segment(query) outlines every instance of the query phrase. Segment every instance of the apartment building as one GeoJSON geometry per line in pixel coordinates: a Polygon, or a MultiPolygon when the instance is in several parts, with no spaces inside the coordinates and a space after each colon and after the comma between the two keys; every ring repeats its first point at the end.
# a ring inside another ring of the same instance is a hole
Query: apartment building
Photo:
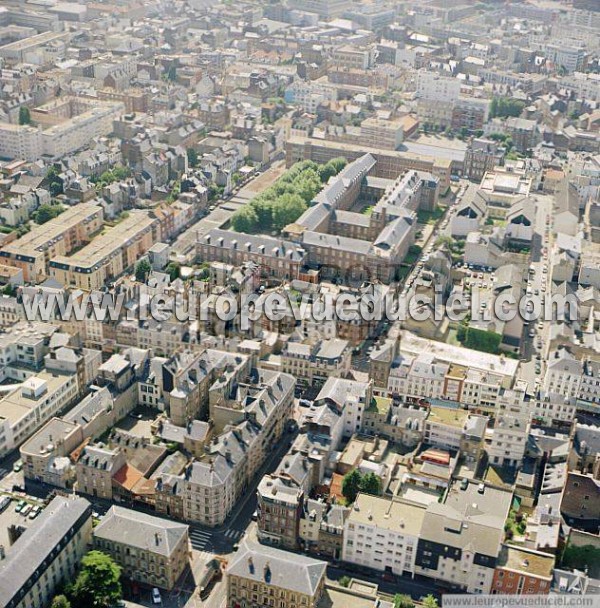
{"type": "Polygon", "coordinates": [[[91,543],[92,527],[92,511],[90,503],[83,498],[56,496],[42,512],[38,518],[29,524],[22,536],[6,552],[6,557],[0,561],[0,604],[5,608],[43,608],[49,604],[59,587],[73,580],[82,558],[88,550],[91,543]]]}
{"type": "Polygon", "coordinates": [[[347,69],[355,69],[366,70],[372,67],[375,63],[377,55],[376,45],[371,45],[363,47],[358,47],[354,45],[343,45],[334,49],[332,58],[334,65],[347,69]]]}
{"type": "Polygon", "coordinates": [[[87,445],[81,453],[76,465],[76,488],[78,492],[100,498],[109,500],[113,498],[113,478],[127,463],[124,452],[119,448],[112,449],[101,445],[87,445]]]}
{"type": "Polygon", "coordinates": [[[51,420],[20,447],[20,454],[23,465],[24,478],[49,484],[58,487],[69,487],[74,477],[69,455],[74,450],[84,441],[83,428],[78,424],[66,421],[56,417],[51,420]]]}
{"type": "Polygon", "coordinates": [[[43,371],[27,378],[21,385],[4,395],[0,402],[0,455],[4,455],[11,450],[18,447],[36,431],[49,420],[74,402],[78,395],[79,388],[77,375],[52,373],[43,371]]]}
{"type": "Polygon", "coordinates": [[[49,260],[49,275],[64,285],[90,291],[100,289],[109,279],[117,277],[130,268],[151,248],[155,241],[160,239],[158,222],[145,212],[133,210],[128,216],[114,227],[94,239],[87,245],[72,255],[56,255],[49,260]]]}
{"type": "Polygon", "coordinates": [[[222,262],[236,266],[249,262],[253,262],[259,265],[263,276],[290,280],[298,278],[299,272],[304,264],[306,253],[302,247],[293,242],[262,235],[254,235],[242,234],[226,230],[213,229],[199,238],[196,245],[196,253],[198,260],[210,262],[222,262]]]}
{"type": "MultiPolygon", "coordinates": [[[[185,519],[213,526],[222,524],[243,494],[270,452],[281,438],[293,406],[295,379],[288,374],[274,373],[262,370],[256,388],[248,394],[242,387],[239,394],[232,397],[238,403],[237,410],[229,403],[230,426],[221,435],[215,436],[211,444],[206,446],[204,456],[188,465],[182,479],[182,507],[185,519]]],[[[213,409],[223,411],[225,403],[213,409]]]]}
{"type": "Polygon", "coordinates": [[[172,590],[190,563],[190,544],[187,525],[116,506],[112,506],[93,531],[94,544],[97,549],[110,555],[123,569],[124,574],[131,580],[168,590],[172,590]]]}
{"type": "Polygon", "coordinates": [[[367,147],[395,150],[401,145],[404,138],[404,120],[400,119],[393,119],[389,120],[376,117],[370,117],[361,122],[361,139],[367,147]]]}
{"type": "Polygon", "coordinates": [[[236,552],[227,567],[226,573],[227,595],[227,608],[242,606],[250,608],[259,608],[273,604],[283,608],[316,608],[325,588],[325,575],[327,563],[305,556],[291,553],[274,548],[247,543],[236,552]]]}
{"type": "Polygon", "coordinates": [[[504,534],[504,525],[512,504],[513,496],[512,492],[489,487],[470,482],[466,484],[455,484],[450,488],[444,502],[434,502],[428,505],[423,518],[415,563],[415,573],[429,577],[448,589],[470,593],[487,594],[491,592],[492,584],[504,534]]]}
{"type": "Polygon", "coordinates": [[[460,173],[462,163],[442,158],[403,151],[389,150],[384,150],[357,145],[336,142],[325,139],[291,137],[286,143],[286,163],[288,167],[301,160],[312,160],[319,164],[323,164],[334,158],[344,157],[350,162],[369,153],[377,162],[373,175],[377,177],[394,180],[403,172],[410,169],[430,173],[439,180],[441,192],[451,185],[450,176],[454,173],[460,173]]]}
{"type": "Polygon", "coordinates": [[[483,445],[488,419],[484,416],[468,413],[466,409],[451,407],[430,407],[429,413],[424,423],[423,439],[428,443],[439,448],[454,450],[460,450],[467,456],[476,460],[480,455],[483,445]]]}
{"type": "Polygon", "coordinates": [[[359,494],[345,523],[342,559],[349,563],[399,575],[414,574],[418,541],[426,509],[421,505],[415,505],[395,499],[359,494]]]}
{"type": "Polygon", "coordinates": [[[49,351],[49,346],[52,335],[59,330],[59,326],[48,323],[19,321],[3,332],[0,336],[0,380],[9,379],[22,380],[43,368],[45,357],[49,351]]]}
{"type": "Polygon", "coordinates": [[[573,398],[592,403],[600,403],[600,366],[597,361],[589,360],[579,360],[565,348],[560,348],[549,354],[543,385],[545,391],[549,393],[555,393],[567,398],[573,398]]]}
{"type": "Polygon", "coordinates": [[[41,283],[48,274],[48,267],[50,260],[60,256],[66,256],[71,252],[87,243],[103,226],[103,210],[101,206],[90,203],[83,203],[73,207],[69,208],[57,217],[40,226],[36,226],[30,231],[15,241],[3,247],[0,251],[0,259],[5,264],[22,269],[25,281],[33,283],[41,283]]]}
{"type": "Polygon", "coordinates": [[[27,125],[20,125],[2,122],[0,125],[0,156],[12,159],[22,159],[30,162],[39,158],[43,153],[42,136],[42,132],[39,128],[27,125]]]}
{"type": "Polygon", "coordinates": [[[350,369],[351,349],[348,341],[334,338],[327,340],[321,340],[313,344],[293,342],[288,342],[281,354],[282,372],[291,374],[297,378],[300,383],[307,385],[311,385],[323,383],[331,376],[339,376],[350,369]]]}
{"type": "Polygon", "coordinates": [[[261,481],[257,489],[258,502],[257,513],[258,537],[261,542],[289,549],[297,549],[300,536],[300,523],[304,501],[314,484],[312,465],[307,457],[298,452],[287,454],[276,471],[271,475],[266,475],[261,481]]]}
{"type": "Polygon", "coordinates": [[[418,98],[440,102],[453,102],[457,100],[459,96],[461,88],[461,81],[455,78],[445,76],[426,70],[419,70],[417,74],[416,85],[416,94],[418,98]]]}
{"type": "Polygon", "coordinates": [[[348,438],[362,430],[366,410],[371,406],[373,399],[373,382],[362,382],[334,377],[329,377],[315,399],[315,405],[331,404],[341,412],[343,417],[343,436],[348,438]]]}
{"type": "Polygon", "coordinates": [[[518,362],[501,356],[477,352],[464,348],[422,338],[402,330],[399,356],[388,362],[387,393],[403,398],[446,399],[450,401],[463,403],[476,411],[486,411],[495,408],[498,397],[503,389],[511,388],[517,372],[518,362]]]}
{"type": "Polygon", "coordinates": [[[529,430],[529,415],[527,411],[502,413],[495,418],[493,437],[488,447],[489,460],[491,464],[502,466],[517,467],[521,465],[526,449],[529,430]]]}
{"type": "Polygon", "coordinates": [[[553,578],[553,573],[556,557],[553,555],[510,545],[503,545],[498,558],[491,589],[491,594],[516,595],[545,595],[549,594],[553,578]]]}
{"type": "Polygon", "coordinates": [[[469,144],[465,153],[464,166],[464,175],[476,183],[480,183],[485,173],[494,169],[494,167],[503,165],[506,151],[498,142],[491,140],[480,138],[475,138],[469,144]]]}

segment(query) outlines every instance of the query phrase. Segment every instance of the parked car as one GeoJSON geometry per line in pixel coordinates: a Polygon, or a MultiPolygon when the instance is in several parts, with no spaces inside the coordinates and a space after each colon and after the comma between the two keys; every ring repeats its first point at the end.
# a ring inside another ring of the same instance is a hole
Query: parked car
{"type": "Polygon", "coordinates": [[[8,496],[3,496],[5,497],[0,498],[0,513],[2,513],[9,505],[12,499],[8,496]]]}
{"type": "Polygon", "coordinates": [[[20,499],[15,507],[15,512],[20,513],[27,504],[26,501],[20,499]]]}
{"type": "Polygon", "coordinates": [[[22,460],[19,460],[15,462],[13,466],[13,471],[16,472],[20,472],[23,468],[23,464],[22,460]]]}
{"type": "Polygon", "coordinates": [[[20,514],[26,517],[32,510],[32,506],[28,504],[27,504],[21,509],[20,514]]]}
{"type": "Polygon", "coordinates": [[[156,588],[152,588],[152,603],[156,605],[158,605],[162,604],[162,598],[159,589],[155,587],[156,588]]]}
{"type": "Polygon", "coordinates": [[[32,508],[30,513],[29,514],[29,519],[33,520],[34,519],[40,514],[42,510],[41,506],[37,505],[32,508]]]}

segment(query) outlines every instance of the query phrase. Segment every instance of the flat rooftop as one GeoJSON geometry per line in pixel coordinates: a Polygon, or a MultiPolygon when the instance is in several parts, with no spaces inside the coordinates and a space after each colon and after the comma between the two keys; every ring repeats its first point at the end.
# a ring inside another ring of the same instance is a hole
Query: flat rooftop
{"type": "Polygon", "coordinates": [[[468,411],[460,408],[431,407],[427,420],[428,422],[439,423],[462,428],[464,425],[468,415],[468,411]]]}
{"type": "Polygon", "coordinates": [[[497,355],[476,351],[462,347],[423,338],[407,331],[402,331],[400,345],[400,351],[404,354],[417,355],[421,353],[427,353],[442,361],[463,365],[513,377],[516,375],[520,361],[497,355]]]}
{"type": "Polygon", "coordinates": [[[98,205],[90,203],[82,203],[68,209],[55,218],[40,226],[35,226],[31,231],[12,243],[7,245],[2,248],[3,251],[16,255],[23,254],[35,255],[36,252],[42,252],[47,249],[51,241],[61,238],[69,230],[81,223],[92,218],[95,214],[102,213],[102,208],[98,205]]]}
{"type": "Polygon", "coordinates": [[[13,425],[30,413],[32,409],[38,405],[40,401],[44,400],[72,378],[70,375],[63,375],[51,374],[43,371],[28,379],[30,381],[38,381],[45,382],[47,390],[36,399],[29,397],[24,394],[24,387],[20,386],[5,396],[0,402],[0,417],[8,420],[13,425]]]}
{"type": "Polygon", "coordinates": [[[51,264],[63,264],[74,267],[88,268],[104,262],[109,259],[119,250],[130,243],[139,235],[150,228],[157,221],[142,211],[129,211],[129,216],[114,227],[94,239],[87,245],[72,256],[59,256],[51,260],[51,264]]]}
{"type": "Polygon", "coordinates": [[[425,512],[424,507],[376,496],[360,493],[357,498],[349,516],[352,522],[385,529],[403,534],[418,536],[420,532],[425,512]]]}

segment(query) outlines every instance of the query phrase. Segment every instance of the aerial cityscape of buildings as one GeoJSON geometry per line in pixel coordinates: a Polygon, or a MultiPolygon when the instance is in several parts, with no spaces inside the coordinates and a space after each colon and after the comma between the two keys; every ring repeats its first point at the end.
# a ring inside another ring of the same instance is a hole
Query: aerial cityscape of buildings
{"type": "Polygon", "coordinates": [[[148,0],[3,0],[0,4],[0,608],[183,608],[434,608],[467,596],[548,596],[541,605],[600,593],[600,0],[148,0]]]}

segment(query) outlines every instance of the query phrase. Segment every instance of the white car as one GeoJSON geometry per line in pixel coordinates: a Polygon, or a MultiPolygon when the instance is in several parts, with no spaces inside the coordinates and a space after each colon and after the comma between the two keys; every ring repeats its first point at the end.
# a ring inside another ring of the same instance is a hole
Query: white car
{"type": "Polygon", "coordinates": [[[160,592],[158,588],[152,588],[152,603],[156,605],[158,605],[162,604],[162,598],[160,592]]]}

